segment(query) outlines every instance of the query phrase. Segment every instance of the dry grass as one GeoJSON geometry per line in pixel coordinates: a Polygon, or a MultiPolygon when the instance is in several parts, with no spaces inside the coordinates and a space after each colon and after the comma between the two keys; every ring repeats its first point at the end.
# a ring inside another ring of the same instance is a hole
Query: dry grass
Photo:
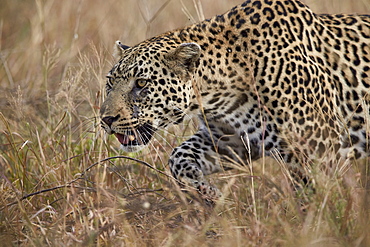
{"type": "MultiPolygon", "coordinates": [[[[346,176],[350,181],[361,182],[354,187],[342,185],[342,173],[338,172],[330,177],[314,168],[312,175],[316,182],[316,192],[305,187],[298,196],[291,190],[285,165],[270,159],[261,160],[250,167],[212,176],[213,182],[223,189],[224,199],[216,205],[208,205],[193,192],[182,193],[172,179],[157,171],[125,158],[118,158],[96,164],[105,158],[119,155],[117,141],[111,137],[105,138],[98,125],[98,108],[101,103],[105,75],[114,61],[111,56],[113,42],[118,38],[131,45],[156,34],[223,12],[240,1],[189,0],[121,1],[116,0],[98,1],[23,1],[10,0],[1,2],[0,15],[0,87],[3,92],[0,103],[0,246],[84,246],[88,245],[109,246],[325,246],[370,246],[369,231],[369,196],[366,192],[366,176],[360,176],[362,167],[367,168],[368,164],[356,164],[346,176]]],[[[178,145],[191,131],[193,123],[162,134],[167,141],[160,138],[147,150],[130,156],[147,162],[167,173],[166,161],[172,146],[178,145]]],[[[333,12],[330,8],[335,5],[337,12],[370,12],[368,0],[324,1],[306,0],[317,12],[333,12]]]]}

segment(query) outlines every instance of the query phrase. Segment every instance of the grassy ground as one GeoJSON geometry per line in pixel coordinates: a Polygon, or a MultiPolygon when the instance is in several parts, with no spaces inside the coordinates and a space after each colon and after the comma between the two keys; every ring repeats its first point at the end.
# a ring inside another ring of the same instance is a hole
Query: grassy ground
{"type": "MultiPolygon", "coordinates": [[[[88,245],[111,246],[370,246],[369,203],[363,169],[369,166],[365,162],[356,164],[346,174],[346,179],[355,183],[352,187],[343,185],[343,166],[334,175],[328,176],[313,168],[316,190],[303,189],[301,195],[296,195],[290,187],[285,164],[269,159],[263,159],[249,166],[210,177],[211,181],[223,190],[224,198],[216,205],[207,204],[193,191],[182,193],[174,181],[160,172],[168,173],[166,162],[169,152],[193,131],[195,123],[180,126],[160,135],[150,148],[130,157],[145,161],[156,168],[151,169],[138,162],[123,157],[102,161],[109,157],[119,156],[118,143],[113,137],[105,137],[99,126],[98,110],[101,103],[105,75],[114,61],[111,55],[114,40],[121,39],[126,45],[133,45],[150,36],[191,23],[224,11],[242,1],[202,0],[144,0],[68,1],[38,0],[32,1],[2,0],[0,11],[0,89],[3,93],[0,100],[0,246],[84,246],[88,245]]],[[[369,0],[311,0],[307,2],[316,12],[370,12],[369,0]]]]}

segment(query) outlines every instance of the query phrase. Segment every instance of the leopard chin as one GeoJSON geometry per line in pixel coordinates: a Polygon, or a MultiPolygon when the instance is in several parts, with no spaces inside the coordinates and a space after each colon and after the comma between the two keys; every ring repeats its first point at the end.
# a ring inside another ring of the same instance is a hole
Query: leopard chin
{"type": "Polygon", "coordinates": [[[129,146],[121,144],[120,146],[120,150],[124,151],[125,152],[131,153],[132,152],[138,152],[147,147],[147,145],[143,145],[129,146]]]}

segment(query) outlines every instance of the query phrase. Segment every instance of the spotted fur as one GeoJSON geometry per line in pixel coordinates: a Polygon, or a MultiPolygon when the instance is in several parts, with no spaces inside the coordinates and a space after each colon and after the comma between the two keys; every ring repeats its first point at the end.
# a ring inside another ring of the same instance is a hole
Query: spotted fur
{"type": "Polygon", "coordinates": [[[242,160],[255,160],[276,150],[286,162],[295,168],[304,162],[329,163],[370,157],[370,120],[370,17],[363,15],[317,15],[298,0],[249,0],[223,14],[193,25],[157,36],[131,47],[116,43],[116,54],[119,60],[109,73],[106,87],[107,97],[101,108],[102,126],[110,134],[115,133],[125,151],[136,151],[147,145],[155,131],[183,121],[186,116],[198,116],[201,128],[192,137],[173,150],[169,163],[173,177],[189,182],[205,195],[218,196],[218,190],[207,183],[204,176],[222,170],[222,162],[231,158],[238,162],[242,160]]]}

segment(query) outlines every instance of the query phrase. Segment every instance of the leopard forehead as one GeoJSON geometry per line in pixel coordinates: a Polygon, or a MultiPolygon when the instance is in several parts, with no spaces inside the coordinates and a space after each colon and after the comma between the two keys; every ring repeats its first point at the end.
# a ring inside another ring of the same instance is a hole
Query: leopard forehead
{"type": "Polygon", "coordinates": [[[137,46],[133,47],[127,47],[118,54],[116,54],[119,60],[113,67],[109,73],[109,76],[113,76],[127,81],[130,77],[139,76],[145,72],[143,71],[138,71],[141,69],[148,73],[148,70],[153,70],[161,66],[152,62],[156,61],[160,61],[163,56],[167,51],[162,49],[161,44],[153,43],[149,43],[147,44],[141,44],[137,46]]]}

